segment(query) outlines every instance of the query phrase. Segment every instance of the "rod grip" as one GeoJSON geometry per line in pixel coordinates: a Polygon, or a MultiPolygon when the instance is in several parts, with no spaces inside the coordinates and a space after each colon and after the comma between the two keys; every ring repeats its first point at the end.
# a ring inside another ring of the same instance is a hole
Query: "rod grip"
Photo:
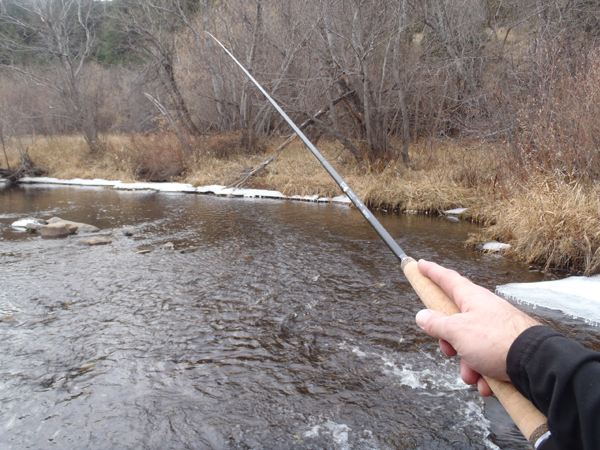
{"type": "MultiPolygon", "coordinates": [[[[504,407],[528,441],[534,446],[539,438],[548,431],[547,419],[533,404],[519,393],[510,382],[506,382],[484,377],[494,394],[504,407]]],[[[417,262],[412,258],[407,258],[402,263],[402,268],[408,280],[427,308],[449,315],[461,313],[454,300],[450,297],[436,284],[428,278],[421,274],[417,266],[417,262]]]]}

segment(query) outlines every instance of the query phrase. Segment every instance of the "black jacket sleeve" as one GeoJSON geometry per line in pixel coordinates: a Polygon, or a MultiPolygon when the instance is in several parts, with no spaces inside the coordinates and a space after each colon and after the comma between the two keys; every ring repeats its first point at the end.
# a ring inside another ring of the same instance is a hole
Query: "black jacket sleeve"
{"type": "Polygon", "coordinates": [[[589,350],[578,343],[545,326],[536,326],[526,330],[515,340],[510,349],[507,360],[507,372],[516,389],[536,406],[548,419],[548,424],[552,434],[551,443],[540,448],[557,448],[563,450],[591,449],[600,450],[600,353],[589,350]]]}

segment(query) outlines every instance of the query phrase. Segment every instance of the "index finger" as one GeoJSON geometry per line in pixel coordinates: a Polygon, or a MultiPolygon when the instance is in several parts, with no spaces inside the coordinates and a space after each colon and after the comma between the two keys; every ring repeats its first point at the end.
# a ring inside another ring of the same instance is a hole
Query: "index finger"
{"type": "Polygon", "coordinates": [[[471,282],[455,271],[443,267],[435,263],[421,259],[418,262],[418,268],[421,274],[429,278],[453,299],[456,303],[460,310],[464,312],[462,306],[462,297],[457,295],[459,289],[468,286],[476,286],[471,282]]]}

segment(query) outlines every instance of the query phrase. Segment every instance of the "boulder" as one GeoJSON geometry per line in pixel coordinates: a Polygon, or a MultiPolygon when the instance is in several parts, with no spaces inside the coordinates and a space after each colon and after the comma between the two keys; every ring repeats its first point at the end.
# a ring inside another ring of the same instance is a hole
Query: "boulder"
{"type": "Polygon", "coordinates": [[[53,223],[41,227],[40,231],[42,238],[63,238],[76,233],[78,228],[77,226],[72,224],[58,223],[53,223]]]}
{"type": "Polygon", "coordinates": [[[91,246],[100,245],[104,245],[112,243],[112,240],[111,240],[107,238],[99,237],[101,238],[91,238],[79,240],[77,243],[78,245],[91,246]]]}
{"type": "Polygon", "coordinates": [[[100,229],[94,226],[88,224],[80,223],[73,222],[62,219],[58,217],[55,217],[47,221],[50,224],[68,224],[77,226],[79,232],[98,232],[101,230],[100,229]]]}

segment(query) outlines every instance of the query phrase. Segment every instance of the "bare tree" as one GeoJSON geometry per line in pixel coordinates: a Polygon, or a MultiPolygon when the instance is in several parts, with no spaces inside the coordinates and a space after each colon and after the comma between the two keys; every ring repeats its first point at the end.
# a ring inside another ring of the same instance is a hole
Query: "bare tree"
{"type": "Polygon", "coordinates": [[[84,65],[92,53],[96,40],[93,24],[94,0],[28,0],[16,1],[10,0],[0,5],[0,20],[20,30],[23,38],[18,38],[4,30],[0,30],[0,42],[2,46],[16,53],[29,53],[32,61],[44,66],[44,70],[33,69],[14,61],[2,63],[0,66],[11,70],[34,83],[49,89],[54,92],[65,113],[78,130],[82,132],[89,147],[94,152],[102,148],[96,124],[82,86],[84,65]]]}
{"type": "Polygon", "coordinates": [[[186,132],[193,135],[198,135],[202,134],[193,119],[186,100],[181,91],[180,84],[177,78],[177,40],[183,24],[179,12],[170,1],[154,0],[125,0],[119,14],[120,22],[129,36],[132,49],[139,54],[142,59],[150,62],[145,66],[144,81],[148,83],[157,80],[170,99],[170,106],[179,122],[186,132]]]}

